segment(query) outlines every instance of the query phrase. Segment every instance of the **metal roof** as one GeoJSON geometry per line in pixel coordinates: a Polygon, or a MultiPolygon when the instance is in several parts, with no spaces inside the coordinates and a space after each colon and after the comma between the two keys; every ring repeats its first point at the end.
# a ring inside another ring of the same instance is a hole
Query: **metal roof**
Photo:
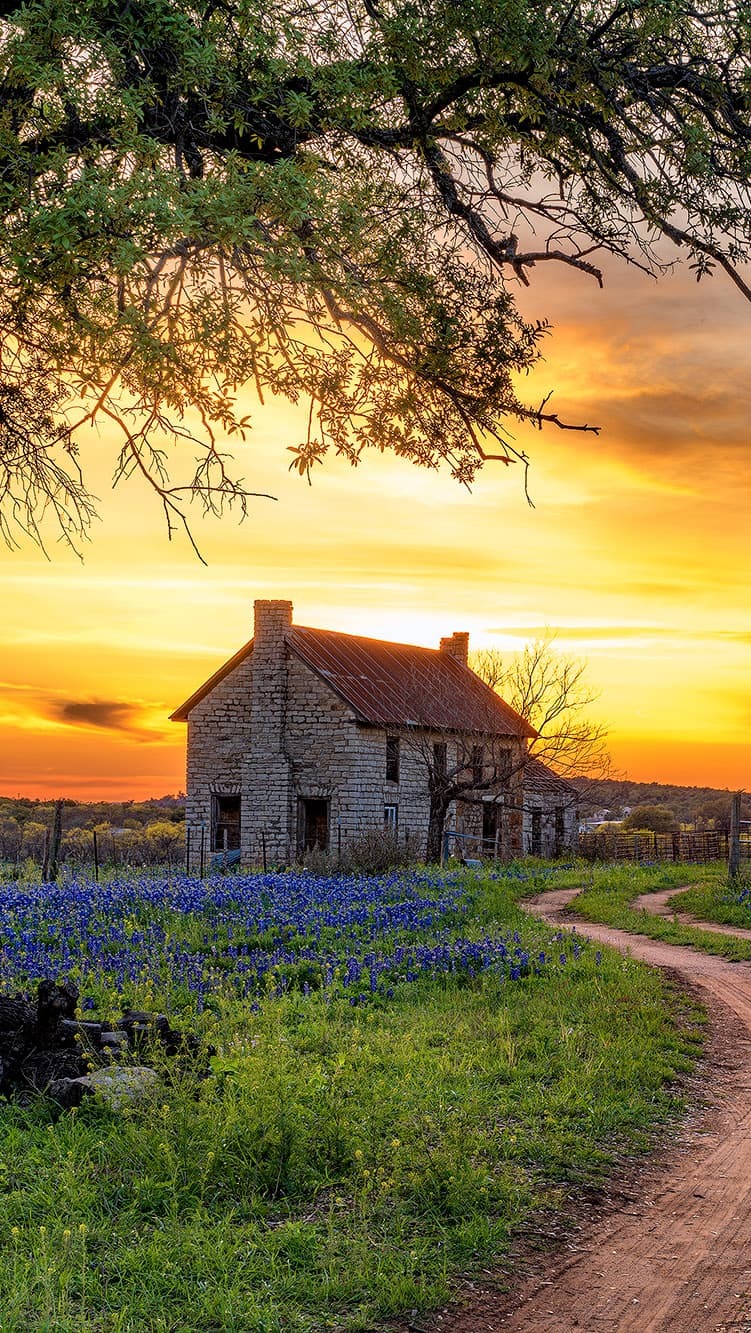
{"type": "Polygon", "coordinates": [[[557,774],[540,760],[531,756],[524,765],[523,782],[526,789],[535,794],[554,796],[558,794],[562,797],[579,799],[578,789],[557,774]]]}
{"type": "Polygon", "coordinates": [[[347,702],[361,722],[379,726],[419,726],[437,730],[472,731],[495,735],[530,737],[537,733],[472,671],[447,652],[333,632],[294,626],[287,636],[288,645],[347,702]]]}
{"type": "MultiPolygon", "coordinates": [[[[347,704],[361,723],[383,727],[412,725],[440,731],[475,732],[500,736],[535,737],[535,730],[467,667],[448,652],[293,625],[284,638],[289,648],[327,683],[347,704]]],[[[231,671],[252,653],[252,639],[171,715],[172,720],[187,720],[190,711],[231,671]]]]}

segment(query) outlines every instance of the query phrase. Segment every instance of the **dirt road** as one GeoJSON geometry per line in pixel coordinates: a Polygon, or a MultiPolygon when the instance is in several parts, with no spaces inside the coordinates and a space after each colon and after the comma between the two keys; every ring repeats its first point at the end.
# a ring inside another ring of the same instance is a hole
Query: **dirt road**
{"type": "MultiPolygon", "coordinates": [[[[682,1131],[673,1148],[661,1156],[656,1168],[643,1174],[628,1205],[580,1231],[573,1246],[548,1262],[509,1299],[488,1290],[469,1291],[462,1309],[446,1313],[433,1325],[437,1333],[512,1333],[558,1333],[563,1330],[627,1330],[631,1333],[751,1333],[751,964],[736,964],[686,948],[672,946],[598,925],[576,923],[590,938],[607,943],[651,964],[668,968],[696,988],[711,1015],[710,1061],[715,1083],[706,1090],[712,1106],[682,1131]]],[[[527,906],[552,925],[570,924],[564,913],[576,890],[546,892],[527,906]]]]}
{"type": "Polygon", "coordinates": [[[633,906],[637,910],[643,910],[651,914],[671,919],[675,917],[679,922],[696,926],[711,933],[730,935],[740,938],[751,939],[751,929],[703,921],[688,913],[674,911],[670,901],[685,890],[681,887],[641,895],[635,899],[633,906]]]}

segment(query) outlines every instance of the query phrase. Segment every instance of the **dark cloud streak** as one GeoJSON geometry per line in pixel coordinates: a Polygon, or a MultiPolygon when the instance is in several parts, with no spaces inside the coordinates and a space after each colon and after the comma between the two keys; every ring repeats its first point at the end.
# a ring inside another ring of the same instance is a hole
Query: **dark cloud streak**
{"type": "Polygon", "coordinates": [[[54,704],[51,711],[57,720],[76,726],[87,726],[130,733],[140,730],[138,720],[141,710],[137,705],[115,700],[98,700],[82,701],[71,700],[54,704]]]}

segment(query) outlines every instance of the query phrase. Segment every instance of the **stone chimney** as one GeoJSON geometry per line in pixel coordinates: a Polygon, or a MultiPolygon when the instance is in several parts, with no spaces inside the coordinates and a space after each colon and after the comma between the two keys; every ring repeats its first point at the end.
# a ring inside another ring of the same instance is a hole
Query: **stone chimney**
{"type": "Polygon", "coordinates": [[[455,632],[450,636],[441,638],[440,643],[440,650],[449,654],[466,667],[468,664],[469,636],[469,632],[455,632]]]}
{"type": "Polygon", "coordinates": [[[281,643],[286,632],[291,628],[292,622],[293,605],[291,601],[281,600],[254,600],[254,638],[255,644],[261,642],[264,646],[276,642],[277,646],[281,643]]]}
{"type": "Polygon", "coordinates": [[[264,851],[269,860],[286,862],[289,854],[291,819],[291,783],[290,766],[285,750],[287,695],[287,655],[285,636],[292,623],[292,602],[256,600],[254,604],[254,635],[251,665],[252,677],[250,707],[250,747],[244,767],[243,790],[244,801],[243,836],[244,861],[259,865],[264,851]]]}

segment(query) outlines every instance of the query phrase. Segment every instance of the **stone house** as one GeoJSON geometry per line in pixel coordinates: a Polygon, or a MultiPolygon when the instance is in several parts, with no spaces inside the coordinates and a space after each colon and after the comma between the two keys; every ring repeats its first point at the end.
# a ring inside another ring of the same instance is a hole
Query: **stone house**
{"type": "Polygon", "coordinates": [[[483,840],[485,849],[510,858],[525,850],[522,780],[532,728],[472,672],[467,664],[469,634],[455,632],[434,650],[294,625],[289,601],[255,601],[253,637],[172,714],[172,720],[188,722],[186,823],[191,831],[191,860],[195,866],[202,838],[206,857],[222,851],[239,851],[242,865],[292,862],[314,846],[334,850],[369,831],[386,829],[399,839],[410,837],[424,850],[430,810],[429,777],[435,767],[465,765],[478,775],[478,787],[470,800],[452,803],[448,823],[483,840]]]}
{"type": "Polygon", "coordinates": [[[530,756],[525,766],[523,784],[524,795],[523,832],[524,853],[548,858],[561,855],[565,851],[575,849],[578,836],[578,816],[579,794],[576,789],[538,759],[530,756]]]}

